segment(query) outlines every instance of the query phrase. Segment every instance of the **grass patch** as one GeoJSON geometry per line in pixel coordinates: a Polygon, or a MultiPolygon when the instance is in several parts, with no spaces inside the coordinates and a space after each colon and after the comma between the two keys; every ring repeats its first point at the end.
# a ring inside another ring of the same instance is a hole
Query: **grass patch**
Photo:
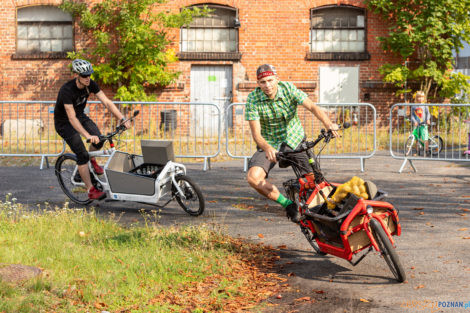
{"type": "Polygon", "coordinates": [[[119,224],[119,218],[101,219],[92,211],[63,208],[39,208],[33,212],[27,210],[8,195],[5,201],[0,201],[0,264],[21,264],[39,267],[44,272],[39,278],[14,285],[0,281],[0,312],[94,312],[98,311],[123,312],[210,312],[222,310],[232,311],[254,307],[279,289],[277,282],[281,279],[273,271],[277,257],[271,249],[229,238],[204,226],[192,227],[162,227],[157,224],[158,218],[154,216],[144,216],[145,224],[124,227],[119,224]]]}

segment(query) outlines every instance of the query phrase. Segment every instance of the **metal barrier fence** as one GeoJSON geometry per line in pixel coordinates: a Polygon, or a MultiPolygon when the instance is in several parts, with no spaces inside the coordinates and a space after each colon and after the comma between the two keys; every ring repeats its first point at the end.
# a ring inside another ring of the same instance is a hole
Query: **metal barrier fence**
{"type": "Polygon", "coordinates": [[[465,161],[470,161],[470,154],[464,154],[465,151],[470,150],[470,104],[425,104],[399,103],[392,106],[390,110],[390,126],[389,130],[390,144],[390,153],[393,158],[404,160],[399,170],[400,174],[408,161],[414,171],[417,171],[412,161],[414,160],[465,161]],[[411,112],[411,107],[417,105],[421,105],[429,108],[431,115],[431,124],[428,129],[430,141],[427,145],[431,147],[430,151],[425,151],[425,143],[419,142],[414,137],[412,133],[414,128],[410,120],[411,112]]]}
{"type": "Polygon", "coordinates": [[[45,161],[47,161],[47,157],[51,157],[58,156],[65,151],[65,144],[60,136],[55,133],[53,115],[54,101],[0,101],[0,144],[1,148],[0,152],[0,156],[15,156],[20,157],[41,156],[41,170],[45,161]]]}
{"type": "MultiPolygon", "coordinates": [[[[375,107],[367,103],[352,103],[348,104],[319,104],[327,113],[333,121],[338,123],[349,122],[354,126],[344,131],[343,136],[331,142],[326,147],[321,156],[322,158],[339,159],[360,159],[361,165],[361,171],[364,171],[364,160],[371,157],[376,153],[376,112],[375,107]]],[[[226,120],[229,121],[229,115],[233,117],[232,128],[226,122],[226,152],[230,157],[244,159],[244,171],[247,171],[248,161],[256,150],[256,145],[252,138],[250,128],[244,119],[245,103],[232,103],[226,110],[226,120]]],[[[298,107],[298,115],[304,128],[307,137],[311,139],[315,138],[323,126],[309,111],[302,107],[298,107]]]]}
{"type": "MultiPolygon", "coordinates": [[[[163,102],[116,102],[121,111],[129,115],[135,110],[139,110],[141,114],[136,118],[133,128],[121,135],[118,147],[124,151],[132,153],[141,153],[140,140],[145,139],[165,139],[174,141],[175,158],[204,158],[204,171],[210,166],[210,159],[216,157],[220,152],[221,111],[217,105],[209,103],[163,102]]],[[[55,131],[53,115],[55,101],[0,101],[0,118],[1,126],[0,141],[2,149],[0,156],[20,156],[24,157],[37,156],[42,157],[41,168],[42,170],[44,159],[62,154],[65,150],[65,144],[55,131]]],[[[88,115],[95,121],[103,134],[116,127],[116,122],[111,113],[102,106],[99,101],[90,101],[87,110],[88,115]]]]}

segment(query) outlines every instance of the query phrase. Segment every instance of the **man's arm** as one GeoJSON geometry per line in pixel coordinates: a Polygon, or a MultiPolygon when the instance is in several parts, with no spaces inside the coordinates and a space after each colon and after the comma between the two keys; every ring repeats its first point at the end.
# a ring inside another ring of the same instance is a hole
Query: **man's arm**
{"type": "Polygon", "coordinates": [[[272,162],[276,162],[276,153],[277,153],[276,149],[271,146],[263,137],[261,134],[261,128],[259,120],[249,120],[248,122],[251,130],[252,136],[254,140],[258,147],[265,151],[266,156],[268,160],[272,162]]]}
{"type": "Polygon", "coordinates": [[[334,136],[335,137],[339,137],[339,133],[338,135],[337,131],[339,128],[337,124],[332,122],[324,111],[318,106],[312,102],[309,98],[305,98],[303,102],[302,103],[303,106],[315,115],[315,117],[319,119],[326,128],[327,130],[331,130],[334,136]]]}
{"type": "MultiPolygon", "coordinates": [[[[116,118],[117,119],[121,121],[124,117],[124,115],[120,112],[116,106],[105,94],[101,89],[96,95],[96,96],[103,104],[107,109],[111,111],[111,112],[116,118]]],[[[129,128],[131,125],[129,121],[128,120],[125,124],[126,128],[129,128]]]]}
{"type": "Polygon", "coordinates": [[[64,104],[64,107],[66,111],[67,116],[69,120],[69,121],[74,128],[78,132],[84,137],[87,139],[90,139],[91,143],[98,144],[100,140],[97,136],[93,136],[88,133],[77,118],[76,115],[74,108],[72,104],[64,104]]]}

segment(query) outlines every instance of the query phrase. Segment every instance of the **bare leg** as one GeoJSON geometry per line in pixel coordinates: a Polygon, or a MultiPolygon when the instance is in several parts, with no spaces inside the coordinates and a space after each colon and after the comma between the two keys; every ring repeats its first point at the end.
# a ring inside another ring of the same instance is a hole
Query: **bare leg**
{"type": "Polygon", "coordinates": [[[89,191],[90,190],[92,186],[90,174],[89,170],[88,163],[82,165],[78,165],[78,170],[80,174],[82,180],[85,184],[87,191],[89,191]]]}
{"type": "Polygon", "coordinates": [[[250,168],[247,174],[247,180],[250,185],[259,193],[264,196],[274,201],[276,201],[279,197],[280,193],[277,187],[272,184],[266,180],[266,174],[263,168],[257,166],[253,166],[255,167],[250,168]]]}

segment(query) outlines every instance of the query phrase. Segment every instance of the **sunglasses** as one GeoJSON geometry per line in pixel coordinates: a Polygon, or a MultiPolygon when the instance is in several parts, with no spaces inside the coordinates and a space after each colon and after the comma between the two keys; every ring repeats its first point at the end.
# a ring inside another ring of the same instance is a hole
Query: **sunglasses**
{"type": "Polygon", "coordinates": [[[87,78],[91,76],[92,75],[88,75],[80,74],[78,75],[83,78],[87,78]]]}

